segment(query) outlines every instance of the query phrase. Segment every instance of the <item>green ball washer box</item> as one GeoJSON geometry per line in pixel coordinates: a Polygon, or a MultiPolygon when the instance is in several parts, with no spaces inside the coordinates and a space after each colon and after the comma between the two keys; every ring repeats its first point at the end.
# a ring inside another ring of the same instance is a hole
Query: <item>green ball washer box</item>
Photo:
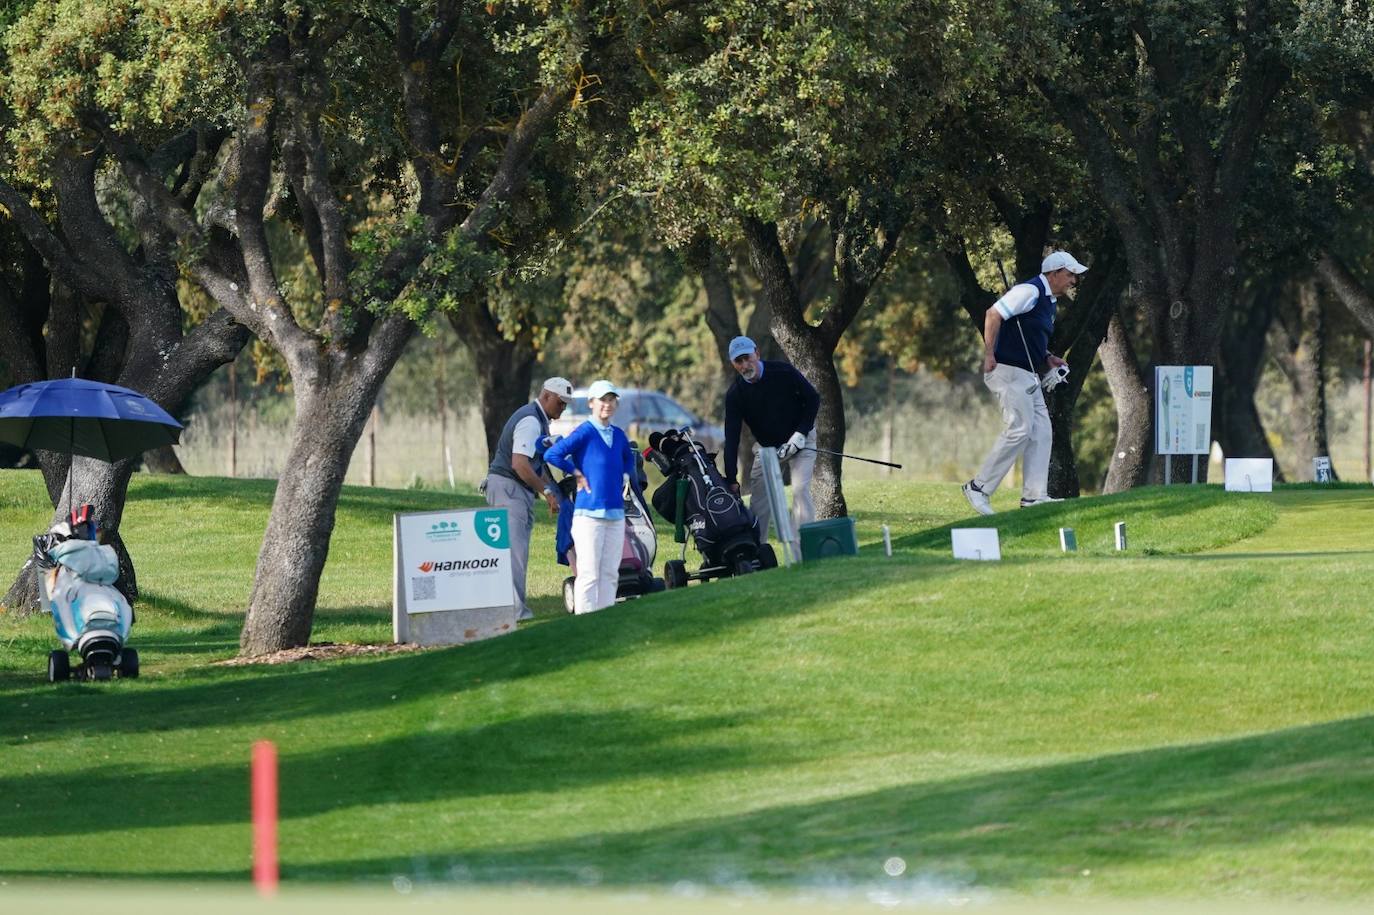
{"type": "Polygon", "coordinates": [[[854,519],[850,517],[839,518],[813,522],[801,525],[799,532],[800,547],[803,561],[811,561],[832,556],[858,555],[858,547],[854,519]]]}

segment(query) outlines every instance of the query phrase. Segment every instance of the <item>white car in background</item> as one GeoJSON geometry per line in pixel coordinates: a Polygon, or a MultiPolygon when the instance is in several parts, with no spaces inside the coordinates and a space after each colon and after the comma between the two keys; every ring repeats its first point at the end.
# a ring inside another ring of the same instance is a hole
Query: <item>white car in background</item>
{"type": "MultiPolygon", "coordinates": [[[[626,431],[628,436],[641,450],[647,446],[649,433],[691,427],[693,436],[710,452],[719,452],[723,449],[724,437],[723,427],[702,419],[662,392],[635,388],[622,388],[620,403],[612,422],[626,431]]],[[[550,433],[565,436],[590,417],[586,387],[574,390],[574,398],[559,419],[550,422],[550,433]]]]}

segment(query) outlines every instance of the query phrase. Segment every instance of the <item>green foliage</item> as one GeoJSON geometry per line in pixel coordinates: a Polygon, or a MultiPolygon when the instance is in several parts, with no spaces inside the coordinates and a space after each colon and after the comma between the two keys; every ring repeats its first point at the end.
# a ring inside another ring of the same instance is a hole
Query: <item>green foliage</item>
{"type": "Polygon", "coordinates": [[[927,132],[940,112],[957,105],[973,85],[986,78],[998,56],[985,20],[998,16],[997,5],[981,5],[976,13],[965,6],[912,0],[853,4],[831,0],[736,2],[713,5],[700,21],[700,40],[679,55],[665,54],[658,72],[663,90],[638,107],[632,117],[637,139],[629,164],[637,187],[654,195],[657,224],[671,244],[681,245],[700,227],[718,233],[743,214],[774,222],[795,212],[840,205],[850,190],[874,178],[898,193],[909,192],[907,183],[917,179],[927,132]]]}
{"type": "Polygon", "coordinates": [[[120,129],[141,129],[165,137],[189,121],[223,122],[236,110],[237,54],[253,53],[245,32],[231,28],[231,20],[250,20],[264,13],[260,0],[38,0],[5,34],[4,48],[9,65],[4,76],[4,94],[18,121],[11,138],[21,171],[29,180],[42,181],[42,166],[56,149],[80,141],[84,128],[80,118],[93,110],[103,111],[120,129]]]}
{"type": "MultiPolygon", "coordinates": [[[[435,313],[456,310],[463,301],[485,286],[504,263],[500,252],[486,247],[455,227],[437,241],[427,244],[428,252],[421,269],[398,299],[388,302],[371,295],[363,300],[370,309],[380,312],[398,308],[431,333],[435,313]]],[[[353,249],[357,257],[361,289],[371,289],[370,270],[381,263],[396,244],[396,239],[386,237],[389,226],[378,232],[360,232],[353,249]]],[[[424,221],[419,215],[411,215],[404,221],[404,229],[411,233],[413,242],[424,244],[424,221]]]]}

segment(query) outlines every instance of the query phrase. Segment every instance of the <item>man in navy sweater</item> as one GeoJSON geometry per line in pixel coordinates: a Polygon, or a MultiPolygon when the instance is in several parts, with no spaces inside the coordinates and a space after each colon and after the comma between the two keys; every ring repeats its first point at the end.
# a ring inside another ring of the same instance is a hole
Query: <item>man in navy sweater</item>
{"type": "Polygon", "coordinates": [[[988,501],[1019,456],[1023,462],[1021,508],[1056,501],[1047,491],[1052,429],[1042,389],[1049,390],[1063,377],[1053,370],[1066,365],[1063,359],[1047,351],[1055,320],[1057,298],[1076,286],[1079,276],[1088,269],[1067,252],[1056,251],[1044,258],[1040,275],[1014,286],[986,311],[984,332],[985,348],[983,367],[985,385],[996,395],[1005,426],[976,476],[963,486],[964,496],[977,513],[988,515],[995,513],[988,501]]]}
{"type": "Polygon", "coordinates": [[[809,489],[816,460],[815,421],[820,403],[818,392],[796,368],[785,362],[760,360],[755,342],[740,335],[730,342],[729,357],[739,375],[726,394],[724,475],[734,491],[738,494],[737,469],[739,442],[743,423],[747,423],[756,441],[750,477],[750,508],[766,533],[772,519],[770,506],[764,490],[761,462],[757,454],[762,446],[777,448],[779,460],[789,464],[793,496],[791,516],[795,528],[814,519],[814,507],[809,489]]]}

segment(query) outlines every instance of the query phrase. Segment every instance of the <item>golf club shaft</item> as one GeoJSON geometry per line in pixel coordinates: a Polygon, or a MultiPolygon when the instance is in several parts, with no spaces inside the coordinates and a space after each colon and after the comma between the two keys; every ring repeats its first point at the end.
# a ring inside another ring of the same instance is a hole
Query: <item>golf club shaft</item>
{"type": "Polygon", "coordinates": [[[800,450],[810,450],[819,453],[828,454],[848,459],[858,460],[898,469],[902,469],[903,464],[889,462],[873,459],[822,449],[806,446],[800,450]]]}

